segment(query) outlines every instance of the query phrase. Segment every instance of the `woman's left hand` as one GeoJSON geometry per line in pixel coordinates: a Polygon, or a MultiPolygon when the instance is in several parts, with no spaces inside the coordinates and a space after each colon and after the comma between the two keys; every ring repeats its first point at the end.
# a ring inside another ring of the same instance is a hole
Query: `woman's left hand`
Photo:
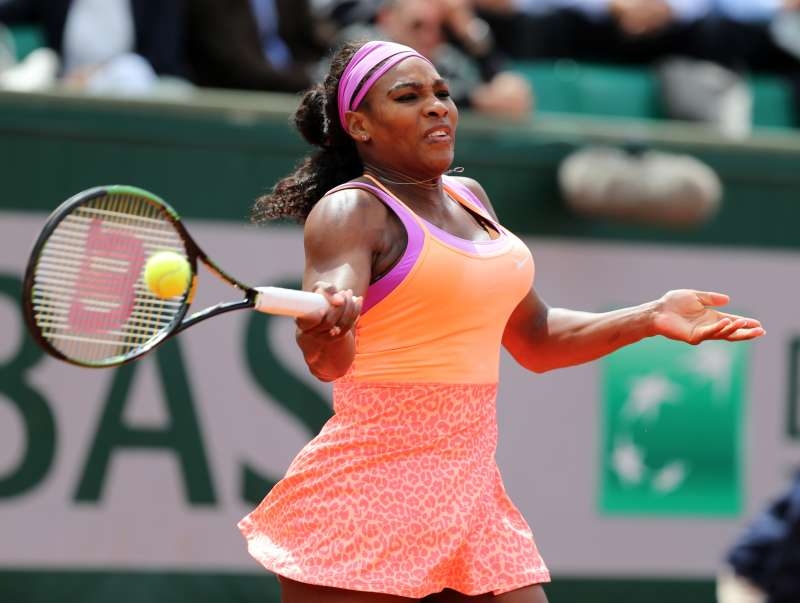
{"type": "Polygon", "coordinates": [[[668,292],[658,300],[653,324],[656,334],[695,345],[710,339],[734,341],[750,340],[764,335],[765,331],[758,320],[718,311],[715,307],[727,304],[730,296],[719,293],[682,289],[668,292]]]}

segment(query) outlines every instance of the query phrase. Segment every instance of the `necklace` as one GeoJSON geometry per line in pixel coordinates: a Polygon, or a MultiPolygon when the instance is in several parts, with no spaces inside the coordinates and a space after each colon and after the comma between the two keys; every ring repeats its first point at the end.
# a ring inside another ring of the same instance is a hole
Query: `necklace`
{"type": "MultiPolygon", "coordinates": [[[[440,185],[440,177],[422,180],[395,180],[386,176],[385,173],[388,172],[392,175],[398,175],[406,178],[410,178],[402,173],[397,171],[376,168],[375,166],[365,163],[365,171],[369,172],[377,178],[385,182],[398,185],[414,185],[431,190],[437,190],[440,185]]],[[[464,167],[455,167],[444,174],[459,173],[464,171],[464,167]]]]}

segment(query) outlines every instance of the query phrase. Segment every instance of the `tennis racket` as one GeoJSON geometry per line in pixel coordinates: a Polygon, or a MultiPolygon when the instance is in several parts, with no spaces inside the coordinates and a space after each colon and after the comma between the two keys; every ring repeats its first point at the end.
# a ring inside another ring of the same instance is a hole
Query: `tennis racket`
{"type": "Polygon", "coordinates": [[[136,187],[116,185],[88,189],[69,198],[51,214],[33,247],[24,278],[23,305],[26,323],[32,335],[48,353],[62,360],[84,367],[107,367],[119,365],[141,357],[169,338],[206,319],[235,310],[250,309],[273,314],[296,316],[326,308],[329,304],[321,294],[274,287],[251,287],[233,278],[212,262],[193,240],[177,214],[166,202],[149,192],[136,187]],[[144,280],[144,268],[148,258],[160,251],[173,251],[186,259],[191,269],[190,285],[185,292],[172,298],[162,299],[149,290],[144,280]],[[242,293],[243,298],[218,304],[187,315],[195,294],[199,261],[221,279],[242,293]]]}

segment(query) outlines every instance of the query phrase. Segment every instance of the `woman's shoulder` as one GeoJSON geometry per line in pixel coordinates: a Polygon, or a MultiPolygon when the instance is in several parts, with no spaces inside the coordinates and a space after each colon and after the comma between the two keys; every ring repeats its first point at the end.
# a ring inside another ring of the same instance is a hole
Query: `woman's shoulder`
{"type": "Polygon", "coordinates": [[[463,176],[449,176],[448,178],[452,181],[465,187],[482,200],[488,197],[482,185],[476,180],[472,178],[463,176]]]}
{"type": "Polygon", "coordinates": [[[496,219],[496,214],[488,195],[485,190],[479,182],[473,178],[461,176],[450,176],[449,179],[453,182],[467,189],[486,210],[496,219]]]}
{"type": "Polygon", "coordinates": [[[335,256],[345,250],[361,249],[368,253],[379,253],[386,248],[387,237],[397,236],[398,227],[389,210],[381,201],[368,190],[354,186],[334,189],[325,194],[314,206],[305,221],[304,234],[306,249],[314,249],[316,253],[335,256]]]}
{"type": "Polygon", "coordinates": [[[374,194],[360,180],[356,179],[343,184],[325,193],[314,206],[308,216],[307,222],[322,223],[333,228],[339,227],[348,228],[356,225],[363,226],[386,220],[387,212],[386,208],[374,194]]]}

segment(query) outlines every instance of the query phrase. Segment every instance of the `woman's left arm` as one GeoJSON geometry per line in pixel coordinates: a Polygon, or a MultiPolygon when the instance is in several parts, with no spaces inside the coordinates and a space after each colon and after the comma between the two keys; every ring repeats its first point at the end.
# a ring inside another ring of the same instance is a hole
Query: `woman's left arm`
{"type": "Polygon", "coordinates": [[[551,308],[532,290],[513,312],[507,324],[503,337],[503,345],[521,365],[537,373],[591,361],[606,355],[622,347],[652,336],[659,335],[692,344],[713,339],[740,341],[756,338],[766,333],[758,320],[722,312],[715,308],[728,302],[728,296],[720,293],[683,289],[670,291],[657,300],[632,307],[601,313],[592,313],[559,308],[551,308]]]}
{"type": "MultiPolygon", "coordinates": [[[[668,338],[693,344],[712,339],[735,341],[750,340],[766,333],[758,320],[722,312],[715,308],[728,304],[729,298],[726,294],[685,289],[669,291],[659,299],[636,306],[600,313],[595,313],[559,308],[550,308],[532,288],[512,314],[506,326],[503,337],[503,345],[521,365],[537,373],[591,361],[606,355],[622,347],[652,336],[660,335],[668,338]]],[[[494,211],[486,193],[475,180],[459,178],[479,199],[494,217],[494,211]]]]}

